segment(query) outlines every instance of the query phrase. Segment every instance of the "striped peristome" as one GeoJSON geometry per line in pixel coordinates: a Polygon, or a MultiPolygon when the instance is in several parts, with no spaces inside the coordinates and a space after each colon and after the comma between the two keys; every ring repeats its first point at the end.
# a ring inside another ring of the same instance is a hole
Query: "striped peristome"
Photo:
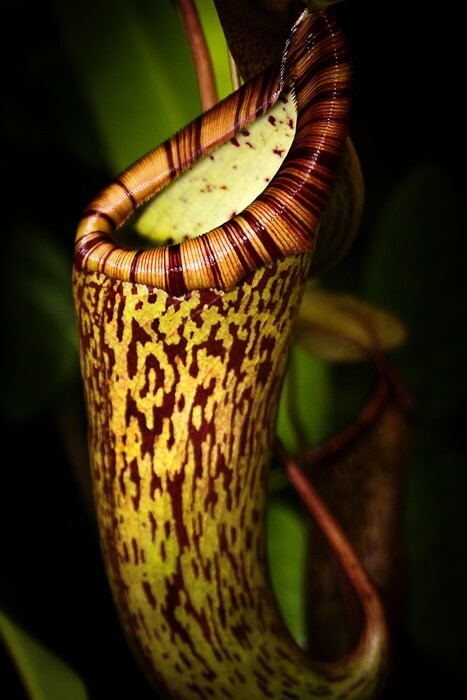
{"type": "Polygon", "coordinates": [[[265,539],[268,472],[274,442],[277,407],[297,310],[310,267],[316,229],[330,193],[347,134],[350,74],[346,43],[329,12],[304,12],[294,25],[281,64],[266,71],[125,171],[88,206],[77,231],[73,286],[80,345],[80,359],[88,416],[90,461],[103,558],[114,601],[127,639],[148,679],[160,696],[178,700],[356,698],[373,698],[385,665],[385,626],[375,591],[351,556],[347,568],[350,577],[361,581],[360,592],[367,622],[359,644],[351,656],[332,664],[312,662],[290,635],[279,613],[269,581],[265,539]],[[279,99],[284,88],[293,90],[297,104],[296,133],[288,154],[272,181],[251,205],[223,225],[182,243],[146,250],[132,250],[117,246],[112,237],[135,210],[202,156],[230,137],[279,99]]]}
{"type": "Polygon", "coordinates": [[[326,12],[312,15],[305,12],[293,27],[281,64],[262,73],[180,131],[174,137],[146,155],[123,173],[94,200],[85,211],[76,236],[76,264],[82,270],[99,271],[124,280],[130,271],[130,280],[165,289],[176,296],[198,288],[217,288],[226,291],[259,266],[312,248],[322,212],[331,194],[335,174],[347,135],[351,72],[346,42],[326,12]],[[245,210],[222,225],[202,235],[177,244],[144,250],[125,250],[113,241],[114,233],[136,209],[189,167],[193,162],[233,136],[280,98],[285,85],[291,86],[297,105],[297,133],[281,168],[265,190],[245,210]]]}

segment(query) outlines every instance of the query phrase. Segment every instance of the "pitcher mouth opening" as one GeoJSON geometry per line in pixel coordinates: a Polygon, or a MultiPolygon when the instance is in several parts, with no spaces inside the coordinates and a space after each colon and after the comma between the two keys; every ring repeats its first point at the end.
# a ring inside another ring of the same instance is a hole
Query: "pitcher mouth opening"
{"type": "Polygon", "coordinates": [[[281,166],[295,137],[297,112],[293,89],[284,88],[278,100],[267,111],[212,151],[202,155],[153,197],[143,204],[115,231],[114,242],[124,249],[147,249],[178,244],[208,233],[234,218],[256,200],[272,180],[281,166]]]}
{"type": "Polygon", "coordinates": [[[321,215],[329,199],[347,134],[350,93],[350,63],[345,40],[327,11],[311,14],[305,9],[294,25],[280,64],[261,73],[127,169],[95,198],[84,214],[77,231],[75,265],[80,270],[102,272],[110,277],[164,289],[175,296],[195,289],[210,288],[228,291],[248,274],[281,258],[312,250],[321,215]],[[190,209],[183,200],[201,190],[203,174],[195,185],[190,179],[201,162],[213,169],[217,154],[229,144],[233,149],[250,149],[249,131],[283,121],[286,127],[273,152],[275,169],[268,169],[262,158],[249,160],[248,171],[260,164],[257,191],[233,201],[222,190],[224,175],[219,169],[220,195],[212,200],[214,216],[191,221],[190,209]],[[176,204],[178,214],[169,208],[164,214],[166,223],[161,220],[158,193],[165,189],[178,187],[184,179],[187,184],[176,204]]]}

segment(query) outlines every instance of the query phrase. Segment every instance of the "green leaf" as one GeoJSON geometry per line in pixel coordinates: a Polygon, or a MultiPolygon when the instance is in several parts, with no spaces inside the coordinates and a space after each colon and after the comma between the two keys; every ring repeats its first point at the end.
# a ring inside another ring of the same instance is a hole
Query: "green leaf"
{"type": "Polygon", "coordinates": [[[213,0],[196,0],[196,4],[211,58],[218,91],[219,99],[221,99],[232,92],[232,85],[226,40],[213,0]]]}
{"type": "Polygon", "coordinates": [[[278,415],[277,432],[280,439],[289,453],[297,454],[299,450],[317,443],[328,435],[330,399],[329,368],[323,362],[312,355],[298,344],[292,344],[288,367],[280,399],[278,415]]]}
{"type": "Polygon", "coordinates": [[[295,340],[319,358],[332,362],[351,362],[369,360],[375,352],[393,350],[405,341],[405,329],[397,318],[383,309],[351,295],[332,292],[310,286],[305,291],[299,310],[295,328],[295,340]]]}
{"type": "Polygon", "coordinates": [[[63,42],[82,88],[82,94],[92,114],[112,171],[119,171],[170,136],[199,113],[200,106],[194,69],[181,20],[175,7],[169,0],[148,3],[142,0],[130,3],[123,0],[103,0],[96,3],[89,0],[72,0],[66,3],[54,1],[53,5],[63,42]]]}
{"type": "Polygon", "coordinates": [[[89,697],[85,685],[81,679],[71,667],[42,644],[33,636],[0,609],[0,636],[10,655],[23,681],[25,687],[31,700],[85,700],[89,697]]]}
{"type": "Polygon", "coordinates": [[[18,221],[8,234],[5,259],[10,262],[5,268],[2,281],[4,288],[2,296],[4,326],[2,366],[3,374],[2,383],[1,412],[9,420],[22,420],[42,410],[62,389],[68,381],[77,376],[79,368],[76,325],[72,302],[70,262],[64,251],[55,243],[51,237],[34,223],[18,221]]]}
{"type": "Polygon", "coordinates": [[[279,609],[289,630],[294,638],[299,644],[303,645],[305,640],[305,623],[304,594],[306,543],[306,530],[304,522],[300,516],[299,512],[278,497],[270,499],[268,510],[268,552],[272,587],[276,597],[279,609]]]}

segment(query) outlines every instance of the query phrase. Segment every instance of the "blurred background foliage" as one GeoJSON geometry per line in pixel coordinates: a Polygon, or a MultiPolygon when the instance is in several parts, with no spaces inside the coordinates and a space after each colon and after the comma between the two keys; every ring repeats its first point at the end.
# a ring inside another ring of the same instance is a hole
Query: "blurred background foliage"
{"type": "MultiPolygon", "coordinates": [[[[70,286],[74,233],[82,209],[111,177],[201,112],[195,75],[180,19],[171,0],[71,0],[65,3],[54,0],[2,0],[2,138],[3,224],[1,410],[3,433],[0,590],[0,696],[7,698],[86,698],[100,700],[130,691],[138,699],[153,697],[126,647],[107,589],[95,530],[86,471],[85,423],[70,286]]],[[[458,697],[465,688],[464,659],[467,634],[467,487],[464,419],[467,291],[465,281],[466,224],[464,123],[460,102],[460,30],[447,12],[434,13],[423,3],[412,3],[410,16],[401,5],[347,0],[334,8],[352,46],[355,78],[351,133],[362,163],[366,191],[365,210],[358,236],[346,258],[319,281],[325,288],[354,294],[394,312],[407,327],[408,341],[391,356],[416,402],[414,436],[403,502],[404,544],[408,565],[407,603],[402,644],[402,667],[393,690],[434,691],[437,697],[458,697]]],[[[368,392],[368,368],[361,365],[330,366],[295,346],[280,412],[279,433],[292,453],[303,439],[312,446],[354,417],[368,392]],[[303,430],[298,437],[287,414],[292,400],[303,430]]],[[[304,635],[302,598],[305,533],[295,499],[281,479],[271,480],[270,553],[272,577],[285,615],[297,639],[304,635]]],[[[227,57],[211,0],[199,0],[198,5],[214,60],[220,95],[230,92],[227,57]]]]}

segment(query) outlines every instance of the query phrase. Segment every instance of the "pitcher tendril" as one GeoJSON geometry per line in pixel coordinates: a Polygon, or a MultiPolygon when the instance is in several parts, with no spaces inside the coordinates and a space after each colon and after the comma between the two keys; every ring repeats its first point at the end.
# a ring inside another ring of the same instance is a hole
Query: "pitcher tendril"
{"type": "MultiPolygon", "coordinates": [[[[265,539],[268,471],[275,442],[277,409],[296,314],[308,276],[321,216],[331,195],[348,132],[351,72],[347,44],[330,11],[304,11],[293,25],[280,62],[253,79],[119,175],[87,208],[77,230],[73,283],[88,420],[92,478],[104,562],[116,608],[129,644],[151,684],[162,696],[180,700],[267,697],[300,700],[307,698],[373,698],[385,669],[387,641],[383,612],[369,582],[351,555],[346,560],[367,616],[363,637],[352,654],[334,664],[315,663],[294,641],[281,619],[270,584],[265,539]],[[136,210],[219,146],[233,138],[280,100],[296,101],[295,138],[275,175],[253,202],[221,225],[199,235],[186,235],[181,243],[136,250],[118,244],[116,234],[136,210]]],[[[343,538],[334,528],[333,542],[343,538]]]]}

